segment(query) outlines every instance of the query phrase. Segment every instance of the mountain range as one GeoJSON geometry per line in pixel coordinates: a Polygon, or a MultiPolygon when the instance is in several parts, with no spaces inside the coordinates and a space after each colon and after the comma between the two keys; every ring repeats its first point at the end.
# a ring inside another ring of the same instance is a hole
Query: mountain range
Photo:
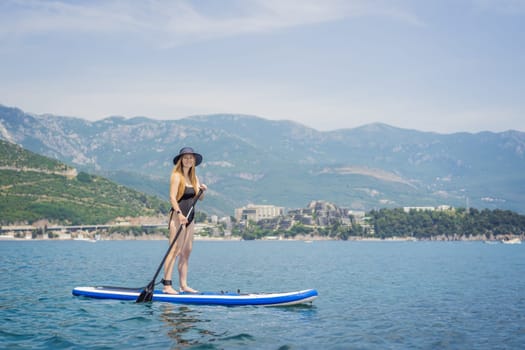
{"type": "Polygon", "coordinates": [[[499,208],[525,213],[525,133],[518,131],[443,134],[398,128],[384,124],[376,123],[350,129],[319,131],[291,121],[276,121],[254,116],[226,114],[194,116],[176,120],[157,120],[145,117],[110,117],[96,121],[47,114],[34,115],[15,108],[0,105],[0,138],[19,145],[33,152],[59,160],[79,170],[107,177],[123,185],[167,199],[170,172],[173,166],[172,160],[182,147],[191,146],[205,158],[198,170],[199,178],[210,187],[206,199],[199,204],[208,214],[233,215],[233,209],[250,203],[274,205],[289,208],[304,208],[311,200],[325,200],[353,210],[411,206],[430,206],[445,205],[494,209],[499,208]]]}

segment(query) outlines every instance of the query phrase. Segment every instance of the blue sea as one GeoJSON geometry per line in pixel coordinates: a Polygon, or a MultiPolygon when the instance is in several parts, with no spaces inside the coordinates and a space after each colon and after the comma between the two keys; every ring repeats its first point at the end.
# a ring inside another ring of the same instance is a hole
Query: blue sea
{"type": "Polygon", "coordinates": [[[72,296],[71,291],[75,286],[104,285],[131,287],[144,286],[151,280],[167,248],[167,241],[100,241],[93,243],[78,241],[0,241],[0,348],[5,349],[492,349],[523,349],[525,345],[525,245],[485,244],[481,242],[406,242],[316,241],[310,244],[300,241],[196,241],[190,263],[189,284],[196,289],[210,291],[273,292],[316,288],[320,296],[309,306],[275,307],[258,307],[188,306],[157,302],[142,304],[127,301],[99,300],[72,296]]]}

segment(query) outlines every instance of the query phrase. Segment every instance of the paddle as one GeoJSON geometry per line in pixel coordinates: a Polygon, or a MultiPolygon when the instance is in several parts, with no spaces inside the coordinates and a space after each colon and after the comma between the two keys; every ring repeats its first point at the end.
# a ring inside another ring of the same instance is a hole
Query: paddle
{"type": "MultiPolygon", "coordinates": [[[[162,260],[157,269],[153,278],[150,282],[140,294],[137,299],[135,303],[148,302],[152,301],[155,283],[156,279],[166,260],[173,247],[183,228],[183,224],[181,224],[175,236],[162,260]]],[[[187,215],[189,217],[194,208],[197,201],[200,197],[203,192],[202,188],[193,201],[187,215]]]]}

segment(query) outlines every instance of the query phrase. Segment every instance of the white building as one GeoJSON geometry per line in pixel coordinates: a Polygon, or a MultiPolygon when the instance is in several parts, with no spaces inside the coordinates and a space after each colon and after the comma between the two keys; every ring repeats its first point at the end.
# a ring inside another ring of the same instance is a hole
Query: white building
{"type": "Polygon", "coordinates": [[[256,222],[263,219],[274,218],[280,216],[284,214],[284,208],[271,205],[258,205],[250,204],[244,207],[235,209],[235,218],[238,222],[247,221],[254,221],[256,222]]]}

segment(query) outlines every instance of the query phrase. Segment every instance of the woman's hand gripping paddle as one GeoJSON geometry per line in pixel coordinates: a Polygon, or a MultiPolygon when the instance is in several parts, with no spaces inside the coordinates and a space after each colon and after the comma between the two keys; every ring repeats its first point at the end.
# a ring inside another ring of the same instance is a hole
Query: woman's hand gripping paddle
{"type": "MultiPolygon", "coordinates": [[[[152,301],[153,297],[155,282],[157,278],[159,273],[163,266],[176,241],[180,234],[183,228],[183,224],[181,224],[176,234],[158,268],[157,269],[155,274],[153,278],[150,282],[144,289],[137,298],[136,303],[148,302],[152,301]]],[[[186,216],[189,217],[191,213],[194,209],[195,204],[200,197],[203,192],[202,188],[193,201],[191,206],[186,216]]]]}

